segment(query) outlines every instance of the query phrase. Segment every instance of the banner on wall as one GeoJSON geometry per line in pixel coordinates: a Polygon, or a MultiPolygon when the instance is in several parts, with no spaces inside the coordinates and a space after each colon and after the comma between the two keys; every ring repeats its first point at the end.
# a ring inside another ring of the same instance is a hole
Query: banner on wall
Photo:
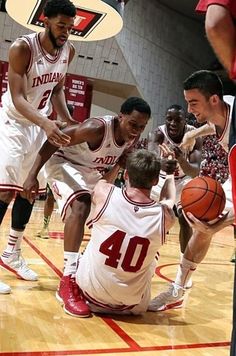
{"type": "Polygon", "coordinates": [[[0,64],[0,100],[1,102],[1,97],[5,92],[7,90],[8,80],[8,62],[1,61],[0,64]]]}
{"type": "MultiPolygon", "coordinates": [[[[67,74],[66,77],[64,91],[65,89],[65,95],[67,103],[73,105],[74,109],[73,117],[77,122],[82,122],[90,116],[91,103],[92,99],[92,86],[88,82],[87,78],[80,76],[72,74],[67,74]]],[[[0,103],[1,101],[1,97],[7,89],[8,81],[8,62],[0,61],[0,103]]],[[[52,118],[56,119],[56,114],[54,111],[52,114],[52,118]]]]}
{"type": "Polygon", "coordinates": [[[89,117],[90,113],[91,104],[92,96],[92,86],[88,82],[87,78],[73,74],[67,74],[65,82],[65,95],[67,103],[73,105],[74,109],[73,117],[77,122],[82,122],[89,117]]]}

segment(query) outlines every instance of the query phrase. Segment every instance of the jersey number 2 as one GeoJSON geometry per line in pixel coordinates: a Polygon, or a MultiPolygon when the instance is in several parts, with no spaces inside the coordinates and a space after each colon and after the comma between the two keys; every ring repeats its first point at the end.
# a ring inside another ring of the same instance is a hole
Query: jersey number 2
{"type": "Polygon", "coordinates": [[[38,110],[43,109],[46,105],[49,97],[52,91],[53,90],[48,90],[44,92],[42,99],[38,107],[38,110]]]}
{"type": "MultiPolygon", "coordinates": [[[[124,271],[131,272],[135,272],[140,269],[147,254],[147,252],[150,242],[148,239],[141,237],[135,236],[130,239],[127,247],[122,261],[121,266],[124,271]],[[139,255],[136,260],[135,265],[131,265],[135,252],[139,245],[139,255]]],[[[126,234],[125,232],[118,230],[107,239],[101,244],[99,251],[109,257],[105,260],[105,264],[113,268],[117,268],[121,255],[120,250],[126,234]]]]}

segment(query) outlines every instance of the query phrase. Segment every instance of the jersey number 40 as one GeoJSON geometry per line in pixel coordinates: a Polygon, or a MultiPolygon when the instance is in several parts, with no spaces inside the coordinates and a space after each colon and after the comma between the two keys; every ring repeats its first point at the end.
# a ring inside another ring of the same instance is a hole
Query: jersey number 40
{"type": "MultiPolygon", "coordinates": [[[[129,238],[129,242],[124,255],[121,262],[121,267],[124,271],[131,272],[137,272],[142,266],[144,260],[147,254],[148,249],[150,242],[147,238],[137,236],[129,238]],[[132,261],[135,255],[136,250],[139,245],[139,251],[139,255],[140,256],[136,257],[136,261],[134,265],[132,265],[132,261]]],[[[111,267],[116,268],[118,267],[118,264],[122,256],[120,252],[122,245],[126,235],[124,231],[117,230],[107,239],[101,244],[99,251],[109,257],[105,260],[105,264],[111,267]]]]}

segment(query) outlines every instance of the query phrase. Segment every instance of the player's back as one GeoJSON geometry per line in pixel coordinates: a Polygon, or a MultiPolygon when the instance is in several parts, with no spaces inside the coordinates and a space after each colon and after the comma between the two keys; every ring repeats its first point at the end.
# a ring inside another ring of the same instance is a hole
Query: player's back
{"type": "Polygon", "coordinates": [[[103,207],[93,220],[92,237],[79,264],[77,275],[80,287],[93,299],[107,305],[134,305],[139,303],[146,288],[150,282],[152,277],[155,264],[154,257],[160,246],[164,243],[165,233],[164,229],[165,225],[165,216],[163,206],[153,201],[149,203],[138,203],[130,199],[125,190],[113,186],[103,207]]]}

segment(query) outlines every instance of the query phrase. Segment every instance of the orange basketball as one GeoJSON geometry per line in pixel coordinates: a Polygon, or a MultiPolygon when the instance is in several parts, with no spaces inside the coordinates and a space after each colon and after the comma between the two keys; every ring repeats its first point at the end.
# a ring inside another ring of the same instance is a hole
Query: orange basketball
{"type": "Polygon", "coordinates": [[[202,177],[197,177],[193,179],[185,185],[182,191],[181,196],[181,201],[182,207],[185,213],[190,212],[197,218],[204,221],[209,221],[213,220],[219,216],[222,212],[225,206],[226,199],[224,191],[220,183],[217,181],[207,176],[202,177]]]}

